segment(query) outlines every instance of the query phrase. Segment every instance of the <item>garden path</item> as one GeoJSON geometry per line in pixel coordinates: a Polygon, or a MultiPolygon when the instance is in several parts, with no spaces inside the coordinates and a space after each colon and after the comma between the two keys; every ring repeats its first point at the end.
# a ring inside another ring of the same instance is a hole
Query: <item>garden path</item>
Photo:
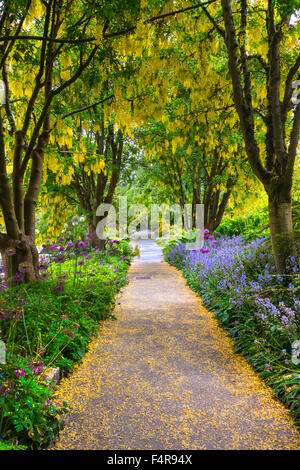
{"type": "Polygon", "coordinates": [[[129,271],[129,282],[120,293],[114,313],[117,319],[105,322],[101,327],[98,337],[91,343],[89,352],[70,377],[62,380],[56,395],[57,403],[66,400],[72,409],[65,420],[66,425],[54,449],[274,449],[300,449],[300,436],[284,406],[272,397],[271,392],[252,370],[244,358],[234,353],[231,341],[210,313],[202,306],[200,298],[188,288],[181,273],[161,260],[160,252],[153,241],[138,242],[141,249],[141,257],[133,262],[129,271]]]}

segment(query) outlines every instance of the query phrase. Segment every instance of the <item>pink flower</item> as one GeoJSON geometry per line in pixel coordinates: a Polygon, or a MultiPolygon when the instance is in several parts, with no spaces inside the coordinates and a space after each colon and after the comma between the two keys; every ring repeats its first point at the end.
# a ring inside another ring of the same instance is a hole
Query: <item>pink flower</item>
{"type": "Polygon", "coordinates": [[[76,338],[75,337],[75,336],[74,332],[70,329],[67,329],[63,330],[63,333],[70,337],[72,339],[76,338]]]}

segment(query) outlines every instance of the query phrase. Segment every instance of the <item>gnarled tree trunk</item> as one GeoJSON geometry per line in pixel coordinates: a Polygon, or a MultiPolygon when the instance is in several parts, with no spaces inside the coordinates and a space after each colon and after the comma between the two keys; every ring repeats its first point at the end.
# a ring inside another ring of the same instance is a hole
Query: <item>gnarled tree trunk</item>
{"type": "Polygon", "coordinates": [[[286,268],[286,262],[287,258],[293,255],[296,255],[296,250],[294,241],[292,217],[292,205],[290,200],[279,194],[272,198],[269,197],[268,205],[269,213],[269,222],[273,252],[276,269],[279,272],[284,272],[286,268]]]}
{"type": "Polygon", "coordinates": [[[121,129],[115,134],[112,124],[106,130],[104,127],[104,119],[102,115],[101,126],[101,131],[96,131],[97,152],[99,156],[103,155],[106,163],[106,173],[92,174],[88,177],[83,167],[76,167],[73,177],[73,187],[76,193],[80,206],[88,213],[89,235],[89,243],[93,246],[103,250],[105,245],[105,240],[100,239],[97,234],[97,226],[107,215],[96,215],[98,207],[102,204],[110,205],[113,200],[117,184],[119,180],[121,168],[123,151],[123,144],[124,138],[121,129]]]}
{"type": "Polygon", "coordinates": [[[5,275],[6,279],[10,279],[11,283],[18,282],[15,276],[18,275],[22,277],[26,282],[35,281],[37,277],[37,266],[39,257],[37,248],[34,242],[31,238],[21,233],[19,239],[14,239],[6,235],[2,235],[0,241],[0,250],[3,264],[5,268],[5,275]]]}

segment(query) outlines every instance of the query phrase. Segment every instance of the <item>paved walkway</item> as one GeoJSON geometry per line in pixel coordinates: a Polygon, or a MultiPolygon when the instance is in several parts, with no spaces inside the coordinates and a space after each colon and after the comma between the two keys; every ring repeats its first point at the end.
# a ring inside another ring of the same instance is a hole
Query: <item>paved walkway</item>
{"type": "Polygon", "coordinates": [[[73,407],[66,420],[67,424],[55,449],[251,449],[300,449],[300,435],[294,426],[285,408],[272,397],[271,393],[241,356],[234,354],[231,341],[206,309],[201,304],[200,298],[188,288],[182,275],[174,268],[161,261],[160,253],[151,242],[141,242],[142,256],[134,261],[129,272],[129,283],[122,291],[115,310],[117,320],[104,323],[97,338],[93,342],[81,365],[77,367],[71,377],[63,380],[57,393],[57,402],[65,400],[73,407]],[[149,258],[149,250],[154,252],[149,258]]]}

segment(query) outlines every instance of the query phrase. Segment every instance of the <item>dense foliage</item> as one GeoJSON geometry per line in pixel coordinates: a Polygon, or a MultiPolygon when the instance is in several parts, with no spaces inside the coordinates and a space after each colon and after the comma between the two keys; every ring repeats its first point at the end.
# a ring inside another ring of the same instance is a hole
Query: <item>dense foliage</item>
{"type": "Polygon", "coordinates": [[[98,240],[96,228],[104,216],[96,214],[101,203],[118,205],[117,196],[128,196],[128,203],[180,205],[182,222],[186,221],[185,203],[192,206],[192,229],[196,226],[196,207],[203,203],[206,244],[201,253],[188,252],[175,238],[166,251],[168,261],[183,270],[192,288],[199,292],[234,338],[237,347],[300,419],[296,403],[299,393],[295,359],[291,363],[292,343],[297,344],[299,306],[297,238],[299,231],[299,157],[300,101],[295,82],[299,76],[300,59],[299,50],[299,0],[272,1],[268,0],[202,0],[100,0],[3,0],[0,4],[0,72],[1,76],[0,143],[0,315],[1,337],[7,345],[7,365],[1,365],[0,391],[2,447],[12,446],[45,447],[59,431],[57,416],[65,410],[54,410],[44,372],[51,366],[59,366],[62,375],[69,373],[74,362],[83,356],[99,321],[108,316],[115,294],[124,283],[130,255],[127,242],[110,243],[107,250],[98,240]],[[217,229],[223,238],[214,239],[208,233],[217,229]],[[91,238],[82,242],[80,237],[89,230],[91,238]],[[62,232],[65,239],[55,243],[62,232]]]}
{"type": "MultiPolygon", "coordinates": [[[[27,265],[20,266],[19,273],[15,276],[15,284],[10,288],[11,276],[6,280],[2,279],[0,290],[0,320],[1,338],[7,344],[7,365],[1,365],[0,402],[0,435],[4,446],[8,442],[35,448],[47,447],[60,430],[58,416],[66,411],[67,405],[61,409],[56,409],[51,401],[52,387],[49,373],[55,368],[60,367],[60,377],[70,373],[74,363],[82,358],[88,349],[88,345],[100,322],[110,316],[115,295],[126,281],[126,273],[131,257],[131,251],[127,241],[108,241],[104,252],[91,248],[88,241],[66,242],[61,238],[56,245],[44,245],[39,264],[40,282],[25,285],[23,275],[27,265]]],[[[9,256],[15,256],[12,251],[9,256]]]]}

